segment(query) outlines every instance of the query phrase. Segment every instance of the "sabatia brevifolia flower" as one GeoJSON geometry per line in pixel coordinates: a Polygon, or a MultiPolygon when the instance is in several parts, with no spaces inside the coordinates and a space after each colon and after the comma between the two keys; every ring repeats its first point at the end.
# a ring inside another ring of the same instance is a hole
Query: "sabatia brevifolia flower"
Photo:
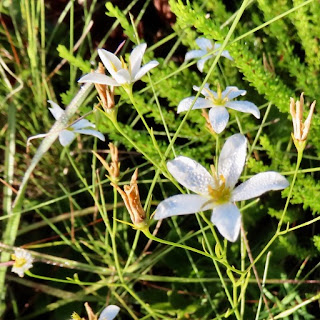
{"type": "Polygon", "coordinates": [[[27,271],[34,266],[32,265],[33,260],[32,256],[28,251],[21,248],[17,248],[14,252],[11,257],[15,261],[12,268],[12,272],[16,273],[20,276],[18,277],[23,277],[26,270],[27,271]]]}
{"type": "Polygon", "coordinates": [[[302,119],[303,115],[304,100],[303,95],[305,93],[301,93],[300,100],[295,102],[293,98],[290,98],[290,112],[292,116],[293,125],[294,131],[292,134],[292,137],[297,148],[299,148],[298,144],[299,145],[300,145],[304,144],[307,138],[310,128],[312,118],[316,102],[314,100],[312,104],[311,104],[309,113],[304,123],[302,119]]]}
{"type": "MultiPolygon", "coordinates": [[[[196,41],[197,45],[199,46],[201,50],[192,50],[186,53],[185,60],[186,61],[196,58],[202,58],[197,62],[197,67],[200,72],[203,72],[205,62],[211,58],[213,57],[213,55],[209,55],[203,58],[200,57],[202,57],[212,51],[220,48],[222,44],[213,43],[213,41],[205,38],[197,38],[196,41]]],[[[233,60],[233,59],[227,50],[223,50],[221,56],[228,58],[229,60],[233,60]]]]}
{"type": "MultiPolygon", "coordinates": [[[[98,138],[103,141],[105,141],[104,135],[100,132],[89,128],[95,128],[95,125],[89,121],[85,119],[81,119],[76,121],[68,127],[62,130],[59,134],[59,140],[62,146],[66,146],[70,144],[76,138],[76,133],[94,136],[98,138]]],[[[63,116],[65,111],[56,103],[50,100],[47,101],[51,104],[51,108],[48,109],[56,120],[63,116]]],[[[28,138],[27,145],[28,146],[31,140],[38,138],[46,137],[49,134],[39,134],[28,138]]]]}
{"type": "MultiPolygon", "coordinates": [[[[88,316],[88,320],[112,320],[116,317],[120,310],[120,309],[118,306],[114,305],[110,305],[105,308],[101,313],[98,319],[97,315],[92,311],[92,310],[88,303],[86,301],[85,306],[88,316]]],[[[74,312],[71,317],[72,317],[72,320],[85,320],[85,319],[80,317],[76,312],[74,312]]]]}
{"type": "Polygon", "coordinates": [[[101,84],[113,86],[118,86],[129,87],[135,82],[141,79],[146,73],[159,64],[157,61],[151,61],[142,67],[141,66],[142,59],[146,49],[147,45],[143,43],[134,48],[130,55],[128,65],[121,56],[120,60],[115,54],[103,49],[98,49],[98,53],[105,67],[108,71],[110,73],[111,77],[105,75],[97,72],[91,73],[84,76],[78,81],[81,83],[88,82],[101,84]]]}
{"type": "MultiPolygon", "coordinates": [[[[215,132],[219,134],[224,130],[228,122],[229,118],[229,114],[226,108],[228,108],[246,113],[253,114],[256,118],[260,119],[260,112],[256,105],[251,102],[247,101],[230,101],[239,96],[244,96],[247,92],[244,90],[240,90],[234,86],[228,86],[222,93],[219,85],[217,93],[211,90],[210,91],[208,83],[207,83],[200,93],[206,97],[204,98],[197,98],[192,108],[192,109],[196,109],[211,108],[209,112],[209,116],[210,122],[215,132]]],[[[193,103],[196,96],[192,96],[182,100],[179,104],[177,112],[179,113],[184,111],[188,111],[193,103]]],[[[193,86],[194,91],[199,91],[199,87],[193,86]]]]}
{"type": "Polygon", "coordinates": [[[137,183],[138,174],[138,170],[137,168],[132,176],[130,183],[130,186],[125,185],[123,191],[119,186],[112,183],[111,184],[120,194],[130,215],[131,220],[133,224],[138,230],[147,226],[146,219],[146,215],[144,210],[142,207],[140,200],[139,191],[137,183]]]}
{"type": "Polygon", "coordinates": [[[212,165],[212,175],[201,165],[195,161],[187,157],[179,156],[167,163],[167,168],[174,178],[181,184],[197,194],[182,194],[173,196],[163,201],[158,205],[154,218],[158,220],[172,216],[178,215],[189,214],[201,211],[212,210],[211,221],[218,229],[221,234],[228,240],[234,242],[237,238],[240,230],[241,216],[235,202],[249,199],[257,197],[269,190],[280,190],[285,188],[290,184],[283,176],[276,172],[271,171],[257,174],[245,182],[236,187],[235,186],[245,165],[247,143],[247,139],[242,134],[235,134],[227,139],[221,151],[217,171],[212,165]]]}

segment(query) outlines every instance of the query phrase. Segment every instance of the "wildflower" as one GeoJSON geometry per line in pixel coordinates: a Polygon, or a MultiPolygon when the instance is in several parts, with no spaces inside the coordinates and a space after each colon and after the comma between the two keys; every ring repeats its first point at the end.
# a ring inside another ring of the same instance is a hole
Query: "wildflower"
{"type": "Polygon", "coordinates": [[[17,248],[12,255],[12,259],[15,261],[12,268],[12,272],[16,273],[20,276],[18,277],[22,277],[24,276],[24,272],[29,270],[34,265],[32,264],[33,260],[32,256],[28,251],[21,248],[17,248]]]}
{"type": "MultiPolygon", "coordinates": [[[[234,86],[228,86],[222,93],[219,85],[217,93],[211,90],[210,91],[208,83],[207,83],[200,93],[206,97],[204,98],[197,98],[192,108],[192,109],[196,109],[211,108],[209,112],[209,116],[210,122],[215,132],[219,134],[224,130],[228,122],[229,118],[229,114],[225,107],[239,111],[252,114],[259,119],[260,117],[260,112],[256,105],[251,102],[247,101],[230,101],[239,96],[244,96],[247,92],[244,90],[240,90],[234,86]]],[[[177,112],[188,111],[193,103],[196,96],[192,96],[184,99],[179,103],[177,112]]],[[[199,91],[199,87],[193,86],[194,91],[199,91]]]]}
{"type": "MultiPolygon", "coordinates": [[[[59,132],[59,140],[62,146],[66,146],[70,144],[76,137],[75,133],[95,136],[96,137],[105,142],[105,138],[103,134],[96,130],[95,130],[89,128],[95,128],[95,125],[89,121],[85,119],[81,119],[76,121],[71,125],[67,128],[64,129],[59,132]]],[[[57,120],[64,115],[64,111],[59,105],[52,101],[48,100],[52,107],[48,109],[56,120],[57,120]]],[[[28,138],[27,147],[30,143],[30,141],[37,138],[46,137],[48,133],[44,134],[39,134],[28,138]]]]}
{"type": "Polygon", "coordinates": [[[122,197],[126,207],[129,212],[132,221],[135,227],[139,229],[143,228],[143,227],[147,226],[146,219],[146,215],[144,210],[142,207],[140,200],[138,185],[137,184],[138,170],[137,168],[132,176],[130,183],[131,186],[125,185],[123,191],[118,185],[111,183],[111,185],[119,192],[122,197]]]}
{"type": "MultiPolygon", "coordinates": [[[[88,303],[87,302],[84,304],[88,315],[88,320],[112,320],[116,317],[120,310],[120,309],[118,306],[114,305],[110,305],[105,308],[101,313],[98,319],[97,315],[92,311],[92,310],[88,303]]],[[[73,312],[72,317],[71,315],[72,320],[85,320],[85,319],[80,317],[76,312],[73,312]]]]}
{"type": "Polygon", "coordinates": [[[102,311],[98,319],[99,320],[112,320],[116,317],[120,310],[120,308],[118,306],[114,305],[109,305],[102,311]]]}
{"type": "Polygon", "coordinates": [[[105,67],[108,71],[110,73],[111,77],[105,75],[97,72],[88,74],[80,78],[79,82],[82,83],[88,82],[101,84],[105,85],[116,86],[122,86],[126,87],[139,80],[150,70],[160,64],[156,61],[151,61],[142,67],[141,66],[142,59],[147,46],[145,43],[141,44],[134,48],[130,55],[128,64],[124,62],[124,60],[121,56],[120,60],[115,54],[103,49],[98,49],[98,53],[105,67]]]}
{"type": "Polygon", "coordinates": [[[178,215],[189,214],[201,211],[212,210],[211,221],[216,226],[223,237],[232,242],[236,241],[240,230],[241,215],[239,210],[235,204],[236,201],[241,201],[257,197],[269,190],[280,190],[285,188],[290,184],[283,176],[276,172],[271,171],[257,174],[245,182],[236,187],[235,186],[245,165],[247,141],[242,134],[236,134],[227,139],[221,151],[217,171],[212,166],[212,175],[201,165],[195,161],[187,157],[179,156],[166,164],[169,171],[176,180],[185,187],[197,194],[182,194],[173,196],[163,201],[158,206],[154,218],[158,220],[172,216],[178,215]]]}
{"type": "MultiPolygon", "coordinates": [[[[214,43],[210,40],[205,38],[198,38],[197,37],[196,42],[198,46],[202,50],[192,50],[186,53],[185,60],[186,61],[196,58],[198,58],[202,57],[210,52],[214,50],[218,50],[221,46],[221,44],[214,43]]],[[[203,72],[205,62],[211,58],[213,57],[213,55],[209,55],[205,57],[200,59],[197,63],[197,67],[200,72],[203,72]]],[[[234,60],[233,59],[227,50],[223,50],[225,51],[222,51],[221,56],[225,57],[230,60],[234,60]]],[[[213,54],[217,56],[217,53],[213,54]]]]}
{"type": "Polygon", "coordinates": [[[311,104],[309,113],[304,123],[302,121],[304,101],[303,94],[305,93],[301,93],[300,100],[295,102],[293,98],[290,98],[290,112],[292,116],[293,125],[294,131],[292,134],[293,140],[298,150],[300,146],[305,145],[305,142],[307,138],[310,128],[312,118],[316,102],[315,100],[312,104],[311,104]]]}

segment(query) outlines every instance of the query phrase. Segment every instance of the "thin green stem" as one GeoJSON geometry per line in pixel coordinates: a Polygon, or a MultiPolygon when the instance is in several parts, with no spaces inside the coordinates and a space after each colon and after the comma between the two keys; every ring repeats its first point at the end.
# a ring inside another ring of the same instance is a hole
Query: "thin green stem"
{"type": "Polygon", "coordinates": [[[130,100],[138,114],[143,123],[151,138],[154,146],[158,153],[161,159],[164,161],[164,158],[161,151],[155,138],[152,130],[147,123],[138,105],[135,101],[132,91],[132,88],[129,89],[131,90],[126,90],[130,100]]]}
{"type": "Polygon", "coordinates": [[[298,155],[297,160],[296,167],[292,181],[290,187],[289,194],[288,194],[285,206],[277,228],[276,232],[259,254],[250,265],[247,269],[249,271],[256,262],[261,258],[271,245],[278,237],[278,236],[283,233],[280,231],[282,226],[283,222],[287,209],[289,205],[295,183],[302,158],[303,154],[303,151],[298,151],[298,155]]]}
{"type": "Polygon", "coordinates": [[[226,266],[226,262],[222,261],[214,256],[204,251],[202,251],[198,249],[181,244],[158,238],[154,236],[150,233],[149,229],[143,229],[145,230],[141,230],[145,235],[148,238],[154,241],[171,246],[180,248],[194,252],[207,257],[215,261],[219,261],[220,262],[226,266]]]}

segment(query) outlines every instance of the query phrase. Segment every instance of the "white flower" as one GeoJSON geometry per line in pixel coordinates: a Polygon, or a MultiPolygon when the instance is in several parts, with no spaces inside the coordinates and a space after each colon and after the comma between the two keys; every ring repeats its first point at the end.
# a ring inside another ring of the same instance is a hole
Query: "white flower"
{"type": "MultiPolygon", "coordinates": [[[[196,41],[197,45],[199,46],[201,50],[192,50],[186,53],[185,60],[186,61],[196,58],[198,58],[202,57],[210,52],[211,52],[220,48],[221,44],[214,43],[210,40],[205,38],[197,38],[196,41]]],[[[213,55],[209,55],[205,57],[200,59],[197,63],[197,67],[200,72],[203,72],[204,65],[207,60],[213,57],[213,55]]],[[[228,58],[229,60],[233,60],[233,59],[227,50],[223,50],[225,51],[222,51],[221,56],[228,58]]]]}
{"type": "Polygon", "coordinates": [[[12,255],[12,259],[15,260],[14,264],[12,268],[12,272],[16,273],[20,276],[18,277],[22,277],[24,276],[24,272],[29,270],[33,265],[33,263],[32,265],[33,259],[30,253],[27,251],[21,248],[17,248],[12,255]]]}
{"type": "Polygon", "coordinates": [[[99,320],[112,320],[116,317],[120,310],[120,308],[118,306],[114,305],[109,305],[102,311],[98,319],[99,320]]]}
{"type": "MultiPolygon", "coordinates": [[[[210,122],[215,132],[219,134],[224,130],[228,122],[229,118],[229,114],[225,107],[239,111],[252,114],[259,119],[260,117],[260,112],[256,105],[251,102],[247,101],[230,101],[239,96],[242,96],[246,94],[246,90],[240,90],[234,86],[228,86],[222,93],[219,85],[218,87],[218,92],[215,92],[209,89],[209,85],[205,83],[205,87],[202,89],[201,94],[205,96],[205,98],[197,98],[192,108],[192,109],[196,109],[211,108],[209,112],[209,116],[210,122]]],[[[179,103],[177,111],[178,113],[189,110],[196,96],[192,96],[184,99],[179,103]]],[[[193,86],[194,91],[199,91],[199,87],[193,86]]]]}
{"type": "Polygon", "coordinates": [[[145,43],[143,43],[134,48],[130,55],[129,62],[129,66],[124,62],[123,58],[119,59],[116,55],[106,50],[102,49],[98,49],[98,53],[105,67],[108,71],[110,73],[111,77],[96,72],[88,74],[82,77],[78,82],[82,83],[87,82],[95,83],[113,86],[118,86],[129,85],[138,80],[142,78],[146,73],[159,64],[157,61],[151,61],[142,67],[141,66],[142,59],[147,46],[145,43]]]}
{"type": "MultiPolygon", "coordinates": [[[[76,138],[76,133],[94,136],[105,142],[105,136],[100,132],[89,128],[95,128],[95,125],[89,121],[85,119],[81,119],[71,124],[68,128],[64,129],[59,132],[59,140],[62,146],[66,146],[70,144],[76,138]]],[[[63,116],[65,111],[56,103],[50,100],[47,101],[51,104],[51,108],[48,109],[56,120],[63,116]]],[[[39,134],[28,138],[27,145],[28,146],[31,140],[38,138],[46,137],[49,134],[39,134]]]]}
{"type": "Polygon", "coordinates": [[[154,218],[158,220],[172,216],[178,215],[189,214],[201,211],[212,210],[211,221],[216,226],[223,237],[232,242],[236,241],[239,234],[241,218],[240,212],[234,202],[241,201],[257,197],[269,190],[280,190],[285,188],[290,184],[283,176],[276,172],[271,171],[257,174],[245,182],[235,187],[243,169],[246,157],[247,139],[242,134],[236,134],[227,139],[221,151],[217,171],[213,170],[212,175],[201,165],[195,161],[187,157],[179,156],[167,163],[167,168],[174,178],[181,184],[197,194],[182,194],[173,196],[163,201],[158,206],[154,218]]]}

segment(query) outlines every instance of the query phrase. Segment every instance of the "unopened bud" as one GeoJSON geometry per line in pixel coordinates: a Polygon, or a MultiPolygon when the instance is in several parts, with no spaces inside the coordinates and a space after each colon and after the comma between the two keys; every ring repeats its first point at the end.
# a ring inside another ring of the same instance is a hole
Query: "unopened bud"
{"type": "Polygon", "coordinates": [[[312,104],[311,104],[309,113],[304,123],[303,120],[303,112],[304,102],[303,93],[301,93],[300,100],[295,102],[293,98],[290,98],[290,112],[292,116],[293,125],[293,129],[294,131],[292,135],[295,144],[297,148],[299,147],[296,145],[300,145],[306,141],[310,128],[312,118],[316,102],[315,100],[312,104]]]}

